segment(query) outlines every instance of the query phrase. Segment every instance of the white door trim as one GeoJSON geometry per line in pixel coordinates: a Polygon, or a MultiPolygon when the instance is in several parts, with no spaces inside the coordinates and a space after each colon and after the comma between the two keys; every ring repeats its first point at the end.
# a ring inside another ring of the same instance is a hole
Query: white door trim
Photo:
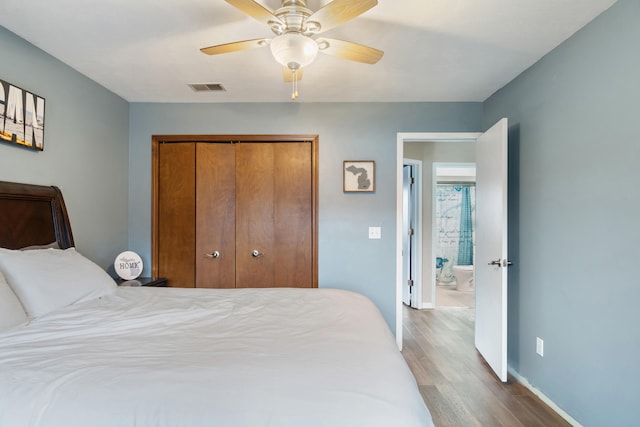
{"type": "Polygon", "coordinates": [[[402,278],[403,274],[402,251],[403,244],[402,239],[402,196],[403,180],[404,142],[475,142],[481,133],[462,132],[440,133],[433,133],[419,132],[413,133],[399,132],[397,136],[396,177],[396,287],[396,341],[400,350],[402,350],[403,332],[402,303],[402,295],[403,289],[402,278]]]}

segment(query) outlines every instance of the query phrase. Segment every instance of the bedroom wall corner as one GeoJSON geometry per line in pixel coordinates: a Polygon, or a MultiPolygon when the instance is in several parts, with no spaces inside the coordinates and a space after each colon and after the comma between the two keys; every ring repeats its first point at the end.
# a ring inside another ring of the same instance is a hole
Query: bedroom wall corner
{"type": "Polygon", "coordinates": [[[0,64],[0,78],[8,82],[45,98],[46,102],[44,142],[44,151],[37,152],[0,142],[0,180],[58,186],[62,190],[70,217],[77,249],[105,269],[109,267],[118,253],[126,248],[128,229],[128,152],[129,104],[125,100],[4,28],[0,26],[0,50],[2,57],[0,64]]]}

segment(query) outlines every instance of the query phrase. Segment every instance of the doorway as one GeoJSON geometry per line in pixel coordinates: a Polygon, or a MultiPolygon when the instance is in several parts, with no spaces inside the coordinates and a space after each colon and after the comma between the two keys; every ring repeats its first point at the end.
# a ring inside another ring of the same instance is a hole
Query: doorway
{"type": "MultiPolygon", "coordinates": [[[[456,159],[451,157],[450,149],[461,144],[471,146],[482,133],[397,133],[397,180],[398,184],[397,199],[397,210],[399,219],[403,218],[403,198],[402,185],[404,177],[403,166],[408,158],[422,159],[424,154],[422,152],[429,149],[434,150],[435,143],[440,143],[441,152],[447,153],[444,161],[466,163],[472,162],[473,158],[456,159]],[[411,148],[406,150],[404,145],[411,142],[411,148]]],[[[421,259],[422,270],[421,277],[427,279],[423,281],[421,300],[417,302],[420,308],[431,308],[435,307],[435,275],[436,262],[432,243],[433,239],[433,232],[432,221],[422,221],[428,225],[421,230],[422,243],[420,246],[423,252],[421,259]]],[[[402,312],[404,285],[403,278],[403,260],[402,251],[398,250],[396,254],[396,272],[398,285],[396,289],[396,340],[398,347],[402,349],[402,312]]],[[[422,193],[423,198],[423,216],[427,210],[433,217],[433,189],[431,184],[423,186],[422,193]]],[[[399,220],[396,225],[397,248],[403,248],[403,222],[399,220]]],[[[423,163],[425,168],[431,169],[431,167],[423,163]]],[[[432,173],[429,180],[433,181],[432,173]]]]}
{"type": "Polygon", "coordinates": [[[475,308],[475,282],[474,278],[475,258],[475,163],[448,163],[438,162],[433,164],[433,178],[432,182],[433,206],[432,225],[433,229],[432,252],[435,258],[435,268],[432,275],[432,284],[435,288],[435,307],[475,308]]]}

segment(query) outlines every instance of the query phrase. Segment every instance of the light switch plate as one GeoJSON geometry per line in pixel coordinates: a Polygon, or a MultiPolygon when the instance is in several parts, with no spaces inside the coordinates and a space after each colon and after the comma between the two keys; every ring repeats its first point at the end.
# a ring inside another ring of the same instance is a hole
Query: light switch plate
{"type": "Polygon", "coordinates": [[[541,338],[537,337],[536,340],[536,353],[542,357],[544,356],[544,342],[541,338]]]}

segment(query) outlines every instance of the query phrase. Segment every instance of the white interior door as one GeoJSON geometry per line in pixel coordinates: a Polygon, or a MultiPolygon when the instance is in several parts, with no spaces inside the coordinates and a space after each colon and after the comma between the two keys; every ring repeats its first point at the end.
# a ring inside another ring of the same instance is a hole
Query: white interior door
{"type": "Polygon", "coordinates": [[[507,381],[507,268],[508,264],[507,243],[507,143],[508,122],[505,117],[477,139],[476,156],[476,256],[475,267],[476,301],[475,346],[500,379],[507,381]]]}
{"type": "Polygon", "coordinates": [[[415,303],[413,300],[414,266],[414,255],[412,238],[413,222],[413,206],[412,165],[404,165],[403,168],[403,256],[404,263],[403,272],[403,303],[413,307],[415,303]]]}

